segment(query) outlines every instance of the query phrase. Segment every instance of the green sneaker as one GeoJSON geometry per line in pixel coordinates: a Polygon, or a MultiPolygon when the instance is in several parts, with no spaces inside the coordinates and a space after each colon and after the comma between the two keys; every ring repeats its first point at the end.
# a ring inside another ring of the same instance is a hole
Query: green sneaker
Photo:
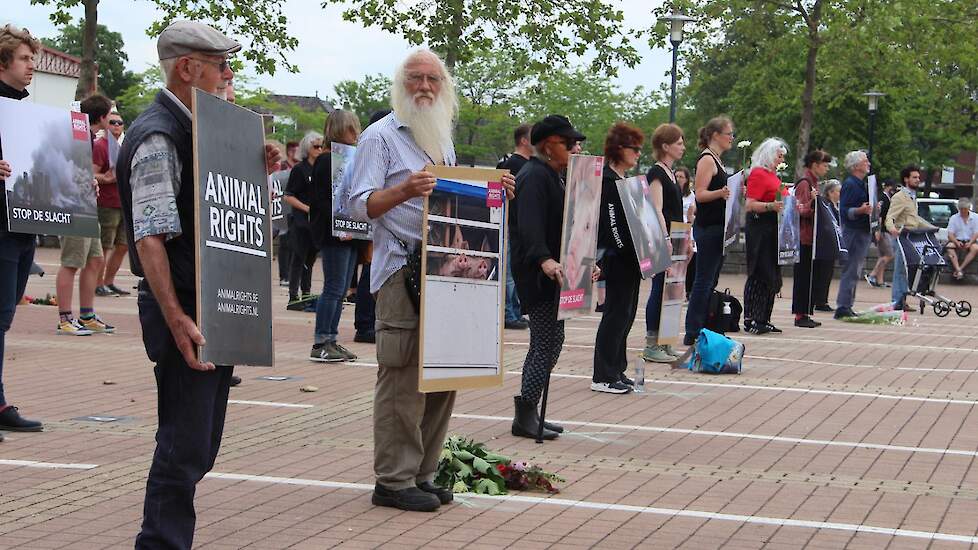
{"type": "Polygon", "coordinates": [[[666,363],[672,363],[676,358],[667,353],[665,346],[656,345],[654,346],[646,346],[642,354],[642,359],[649,362],[666,363]]]}
{"type": "Polygon", "coordinates": [[[346,360],[351,361],[355,361],[358,357],[357,355],[343,346],[337,343],[334,343],[335,348],[342,354],[346,355],[346,360]]]}
{"type": "Polygon", "coordinates": [[[342,362],[348,360],[346,355],[337,349],[335,343],[326,343],[321,346],[314,346],[310,353],[310,360],[316,362],[324,362],[329,363],[342,362]]]}
{"type": "Polygon", "coordinates": [[[675,351],[671,345],[665,345],[664,347],[664,351],[675,358],[679,358],[682,354],[679,353],[675,351]]]}

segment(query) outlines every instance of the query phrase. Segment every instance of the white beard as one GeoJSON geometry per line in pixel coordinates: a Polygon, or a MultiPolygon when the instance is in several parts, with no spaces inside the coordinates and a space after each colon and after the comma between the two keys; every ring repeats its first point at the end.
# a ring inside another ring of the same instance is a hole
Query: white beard
{"type": "Polygon", "coordinates": [[[455,113],[451,102],[437,96],[435,101],[430,105],[418,105],[413,98],[405,94],[393,101],[393,109],[397,117],[411,129],[412,135],[418,146],[427,153],[436,164],[445,164],[445,152],[451,148],[454,117],[455,113]]]}

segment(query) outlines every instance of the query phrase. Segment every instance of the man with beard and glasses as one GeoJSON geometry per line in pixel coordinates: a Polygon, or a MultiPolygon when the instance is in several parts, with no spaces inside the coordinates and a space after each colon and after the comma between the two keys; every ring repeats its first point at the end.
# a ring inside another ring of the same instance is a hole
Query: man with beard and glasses
{"type": "MultiPolygon", "coordinates": [[[[452,492],[433,484],[455,398],[455,391],[424,393],[418,391],[419,364],[419,317],[406,288],[407,258],[420,246],[424,197],[430,195],[436,185],[436,176],[424,170],[426,165],[454,165],[456,160],[452,133],[458,106],[454,82],[441,59],[428,49],[419,49],[409,54],[394,76],[391,92],[392,112],[367,128],[360,136],[356,158],[353,162],[349,211],[355,219],[372,222],[374,229],[370,288],[376,296],[376,354],[379,365],[374,400],[374,467],[377,483],[371,500],[375,505],[430,512],[452,501],[452,492]]],[[[510,198],[516,183],[511,175],[505,175],[502,182],[510,198]]]]}

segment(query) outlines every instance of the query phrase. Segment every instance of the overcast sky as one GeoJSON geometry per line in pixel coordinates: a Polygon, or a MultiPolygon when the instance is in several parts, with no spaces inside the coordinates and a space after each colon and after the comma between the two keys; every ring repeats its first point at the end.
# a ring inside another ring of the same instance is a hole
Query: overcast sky
{"type": "MultiPolygon", "coordinates": [[[[291,59],[300,69],[296,74],[280,71],[274,76],[251,74],[257,84],[280,94],[332,96],[335,83],[349,79],[358,80],[366,74],[391,74],[409,47],[403,39],[375,28],[365,28],[341,20],[341,6],[320,7],[321,0],[285,0],[285,11],[291,32],[299,41],[298,49],[291,54],[291,59]]],[[[128,68],[137,72],[156,62],[155,40],[145,35],[145,29],[160,16],[148,0],[101,0],[99,7],[99,23],[123,35],[129,60],[128,68]]],[[[670,51],[664,47],[652,49],[644,41],[634,44],[643,59],[634,69],[622,69],[615,82],[626,91],[640,85],[653,90],[665,81],[671,61],[670,51]]],[[[5,9],[0,24],[10,22],[29,29],[38,37],[53,37],[58,32],[47,16],[53,11],[50,7],[30,5],[30,0],[2,0],[5,9]]],[[[624,12],[628,26],[651,25],[651,8],[662,0],[615,0],[624,12]]],[[[78,19],[84,14],[80,7],[73,11],[78,19]]]]}

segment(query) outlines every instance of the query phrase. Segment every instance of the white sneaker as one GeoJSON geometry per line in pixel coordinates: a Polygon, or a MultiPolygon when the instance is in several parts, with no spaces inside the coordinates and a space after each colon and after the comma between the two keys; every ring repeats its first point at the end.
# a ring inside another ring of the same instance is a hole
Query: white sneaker
{"type": "Polygon", "coordinates": [[[621,382],[603,383],[598,383],[592,382],[590,390],[599,392],[617,394],[623,394],[628,393],[633,390],[631,387],[621,382]]]}
{"type": "Polygon", "coordinates": [[[57,328],[57,334],[61,335],[84,336],[92,335],[93,331],[82,326],[77,319],[73,319],[70,321],[60,321],[57,328]]]}

